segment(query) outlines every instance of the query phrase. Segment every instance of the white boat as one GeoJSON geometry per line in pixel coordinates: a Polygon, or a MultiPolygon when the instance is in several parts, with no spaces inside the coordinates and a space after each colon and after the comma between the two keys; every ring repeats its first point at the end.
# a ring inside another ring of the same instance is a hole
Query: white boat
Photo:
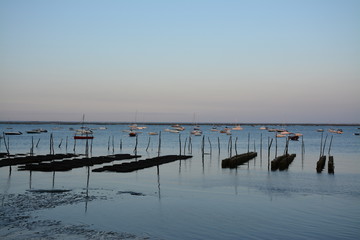
{"type": "Polygon", "coordinates": [[[137,132],[133,131],[130,131],[129,134],[130,137],[134,137],[137,136],[137,132]]]}
{"type": "Polygon", "coordinates": [[[84,126],[84,123],[85,115],[83,115],[82,127],[81,128],[76,130],[76,132],[74,136],[74,139],[92,139],[94,138],[92,130],[89,128],[84,126]]]}
{"type": "Polygon", "coordinates": [[[239,125],[238,125],[234,127],[233,126],[232,130],[243,130],[243,128],[239,125]]]}
{"type": "Polygon", "coordinates": [[[216,127],[212,127],[210,131],[216,132],[219,131],[216,127]]]}
{"type": "Polygon", "coordinates": [[[166,129],[163,131],[168,132],[174,133],[178,133],[181,131],[174,129],[166,129]]]}
{"type": "Polygon", "coordinates": [[[18,131],[7,131],[9,132],[4,132],[5,135],[22,135],[22,132],[18,131]]]}

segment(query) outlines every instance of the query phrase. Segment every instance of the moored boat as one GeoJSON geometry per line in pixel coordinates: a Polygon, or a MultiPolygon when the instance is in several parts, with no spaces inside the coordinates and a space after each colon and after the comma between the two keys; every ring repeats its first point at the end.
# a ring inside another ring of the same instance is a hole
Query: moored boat
{"type": "Polygon", "coordinates": [[[22,132],[18,131],[7,131],[9,132],[4,132],[5,135],[22,135],[22,132]]]}
{"type": "Polygon", "coordinates": [[[82,127],[80,129],[76,130],[76,132],[74,136],[74,139],[92,139],[94,138],[92,130],[89,128],[84,126],[84,122],[85,116],[83,115],[82,127]]]}

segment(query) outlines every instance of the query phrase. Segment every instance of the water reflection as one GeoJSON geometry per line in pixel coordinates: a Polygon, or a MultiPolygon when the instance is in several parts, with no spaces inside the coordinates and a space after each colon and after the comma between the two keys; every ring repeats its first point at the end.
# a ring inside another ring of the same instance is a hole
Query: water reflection
{"type": "Polygon", "coordinates": [[[159,202],[161,199],[161,195],[160,180],[160,174],[159,165],[157,165],[157,176],[158,190],[158,194],[159,202]]]}
{"type": "Polygon", "coordinates": [[[3,196],[2,201],[2,206],[4,206],[5,198],[6,197],[11,184],[11,165],[9,168],[9,173],[5,187],[3,196]]]}

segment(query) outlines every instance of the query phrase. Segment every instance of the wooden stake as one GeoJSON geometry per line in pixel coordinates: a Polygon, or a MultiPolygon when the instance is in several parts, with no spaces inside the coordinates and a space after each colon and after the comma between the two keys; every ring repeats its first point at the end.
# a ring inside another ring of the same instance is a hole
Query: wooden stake
{"type": "Polygon", "coordinates": [[[331,136],[331,138],[328,151],[328,155],[330,156],[330,152],[332,144],[333,136],[331,136]]]}
{"type": "Polygon", "coordinates": [[[110,141],[111,137],[109,135],[108,144],[108,153],[110,150],[110,141]]]}
{"type": "Polygon", "coordinates": [[[218,152],[220,156],[220,148],[221,150],[220,145],[220,138],[218,136],[217,140],[218,138],[218,152]]]}
{"type": "Polygon", "coordinates": [[[181,134],[179,134],[179,153],[180,157],[182,153],[181,138],[181,134]]]}
{"type": "Polygon", "coordinates": [[[320,152],[319,159],[322,155],[322,150],[323,136],[323,131],[321,134],[321,141],[320,148],[320,152]]]}
{"type": "Polygon", "coordinates": [[[277,156],[278,142],[277,139],[276,132],[275,135],[275,146],[276,144],[275,149],[275,159],[277,156]]]}
{"type": "Polygon", "coordinates": [[[208,140],[210,148],[210,155],[212,155],[212,145],[209,137],[208,136],[208,140]]]}
{"type": "Polygon", "coordinates": [[[238,137],[236,137],[234,146],[235,150],[235,155],[238,155],[237,150],[237,145],[238,137]]]}
{"type": "Polygon", "coordinates": [[[324,155],[326,143],[328,135],[326,135],[323,147],[322,151],[322,155],[324,155]]]}
{"type": "Polygon", "coordinates": [[[136,139],[134,151],[135,155],[137,155],[137,151],[138,141],[138,135],[136,135],[136,139]]]}
{"type": "Polygon", "coordinates": [[[149,135],[148,142],[146,149],[146,152],[148,152],[148,147],[149,149],[151,139],[149,135]]]}
{"type": "Polygon", "coordinates": [[[262,134],[261,132],[260,139],[260,159],[262,159],[262,134]]]}
{"type": "Polygon", "coordinates": [[[160,156],[161,146],[161,130],[159,133],[158,149],[158,156],[160,156]]]}
{"type": "Polygon", "coordinates": [[[61,139],[60,144],[58,146],[60,149],[62,144],[63,139],[61,139]]]}
{"type": "MultiPolygon", "coordinates": [[[[186,154],[186,150],[187,140],[188,139],[186,136],[183,150],[184,154],[186,154]]],[[[180,162],[181,164],[181,161],[180,162]]]]}
{"type": "Polygon", "coordinates": [[[36,145],[36,147],[37,149],[40,141],[40,138],[39,138],[36,145]]]}

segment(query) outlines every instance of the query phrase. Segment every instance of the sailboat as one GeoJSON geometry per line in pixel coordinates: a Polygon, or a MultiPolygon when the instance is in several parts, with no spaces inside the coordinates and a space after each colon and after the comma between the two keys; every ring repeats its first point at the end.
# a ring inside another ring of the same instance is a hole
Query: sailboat
{"type": "Polygon", "coordinates": [[[84,126],[84,123],[85,115],[83,115],[82,127],[81,128],[76,130],[76,132],[74,136],[74,139],[92,139],[94,138],[92,130],[89,128],[84,126]]]}

